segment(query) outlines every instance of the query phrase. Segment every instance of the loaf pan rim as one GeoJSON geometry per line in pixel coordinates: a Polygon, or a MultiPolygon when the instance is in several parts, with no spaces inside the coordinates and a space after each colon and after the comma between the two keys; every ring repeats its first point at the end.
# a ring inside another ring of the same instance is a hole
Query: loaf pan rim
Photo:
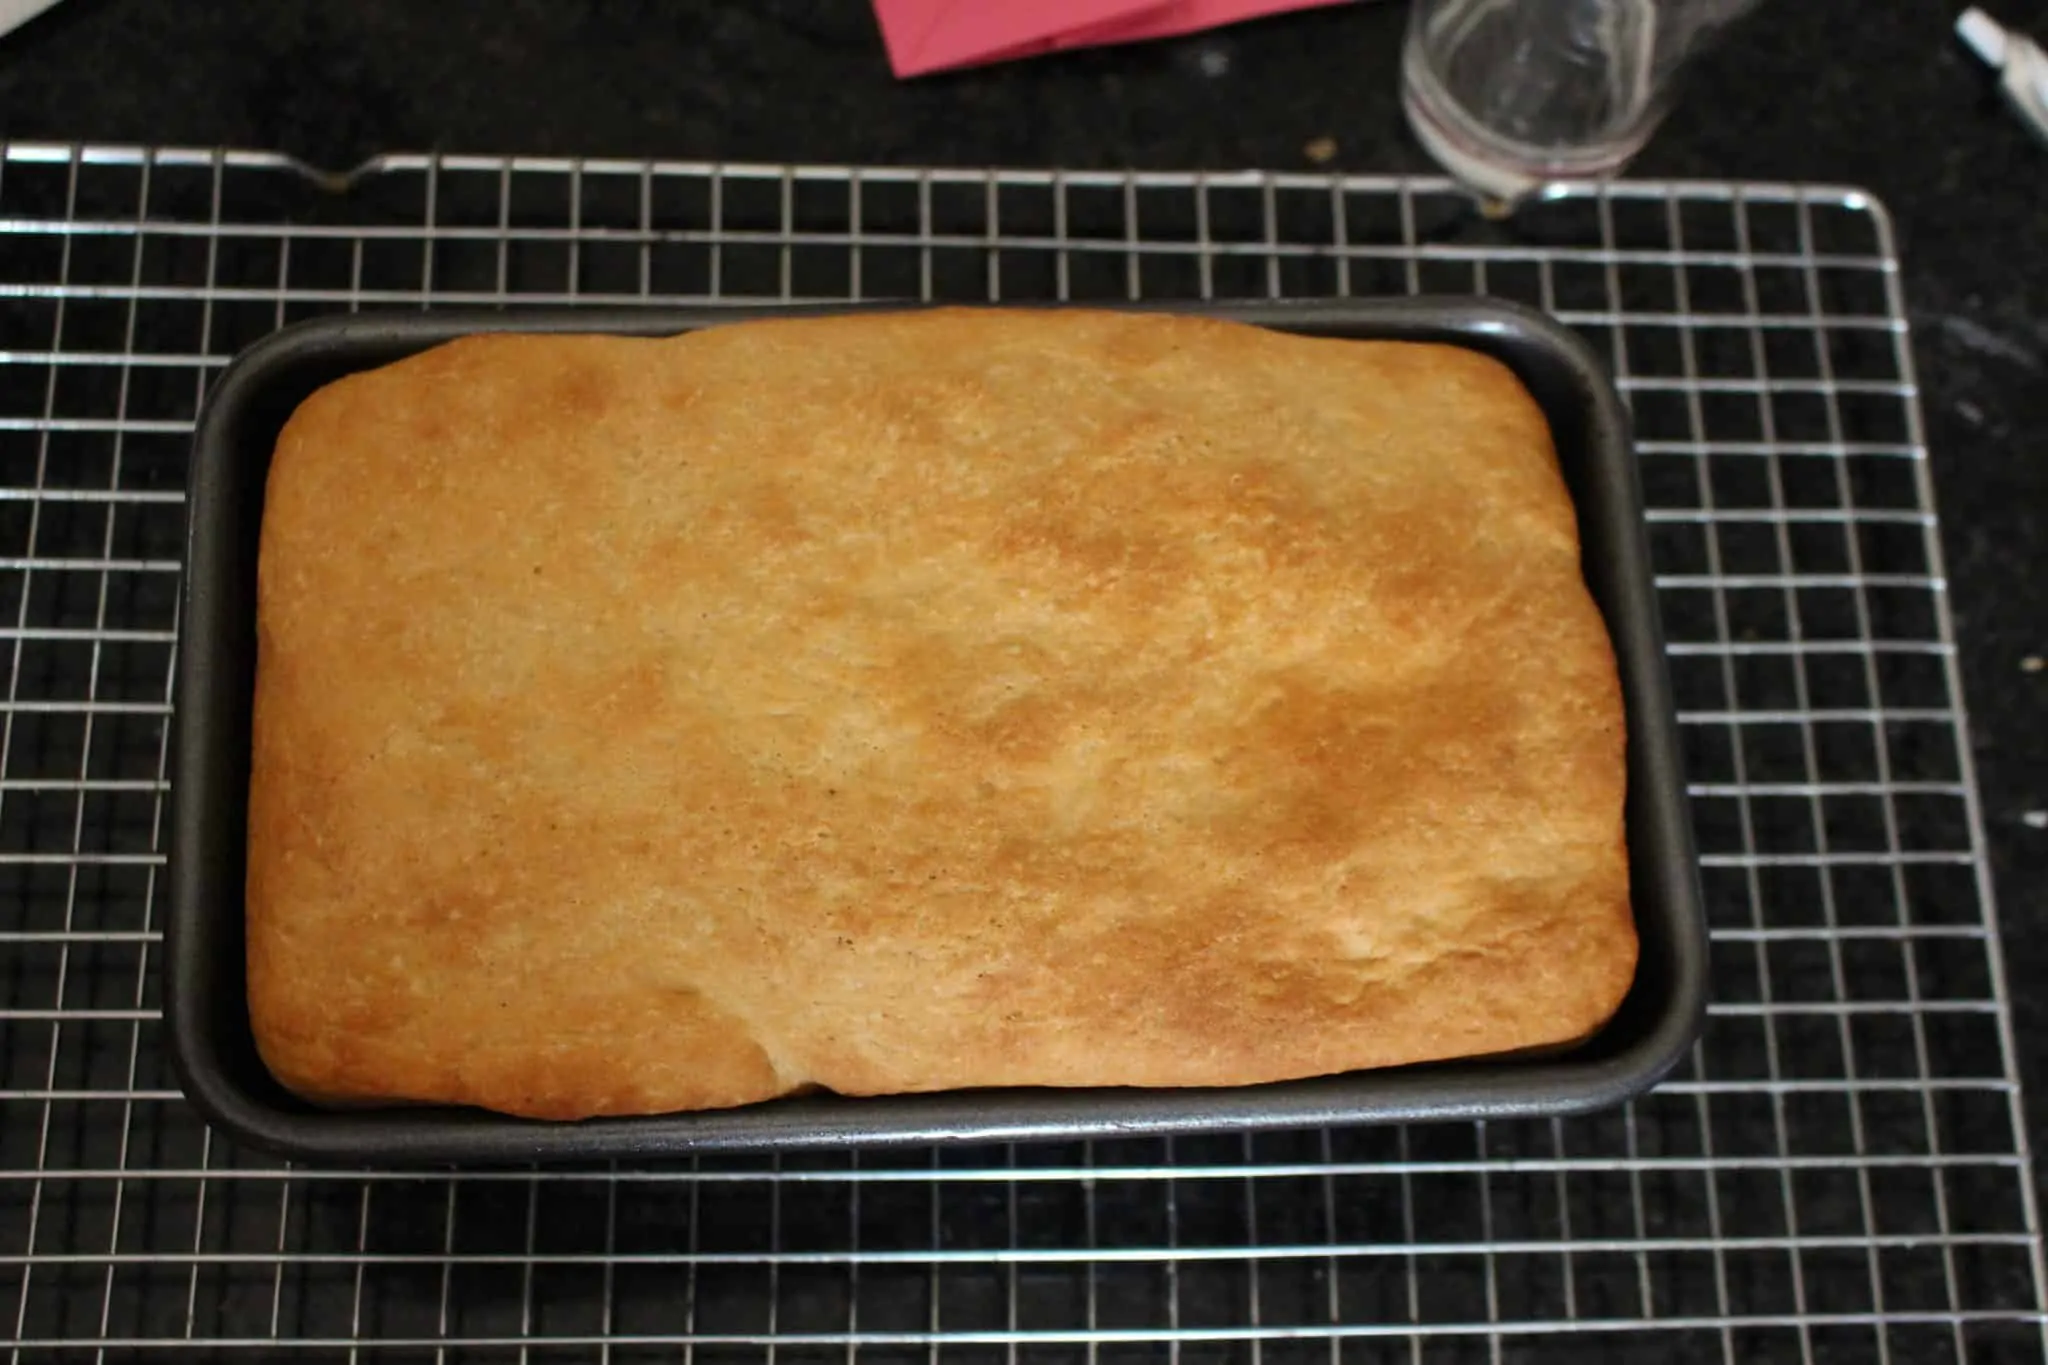
{"type": "Polygon", "coordinates": [[[1574,489],[1583,536],[1596,520],[1610,557],[1596,566],[1616,599],[1601,603],[1625,687],[1629,755],[1633,898],[1644,961],[1669,974],[1668,989],[1606,1054],[1474,1059],[1230,1089],[975,1090],[877,1098],[809,1097],[729,1110],[558,1123],[441,1107],[316,1111],[280,1095],[267,1075],[251,1076],[245,999],[238,1038],[221,982],[241,983],[242,852],[247,746],[237,778],[221,733],[247,689],[253,621],[239,618],[236,603],[253,588],[237,565],[237,534],[252,536],[262,494],[235,443],[274,437],[282,419],[275,387],[307,365],[350,371],[477,331],[667,334],[761,317],[820,316],[935,306],[906,304],[557,308],[328,315],[292,324],[241,352],[213,385],[195,427],[173,730],[174,792],[163,998],[172,1057],[188,1098],[212,1124],[239,1139],[298,1159],[360,1163],[505,1162],[675,1156],[691,1153],[1149,1135],[1405,1121],[1563,1116],[1609,1108],[1647,1090],[1685,1058],[1705,1015],[1709,953],[1642,503],[1625,412],[1597,357],[1581,338],[1547,316],[1504,300],[1426,297],[1121,306],[1133,311],[1201,314],[1284,329],[1448,342],[1498,356],[1528,379],[1529,366],[1547,366],[1566,379],[1574,410],[1560,411],[1556,394],[1538,395],[1553,430],[1582,430],[1584,449],[1559,454],[1598,473],[1593,507],[1574,489]]]}

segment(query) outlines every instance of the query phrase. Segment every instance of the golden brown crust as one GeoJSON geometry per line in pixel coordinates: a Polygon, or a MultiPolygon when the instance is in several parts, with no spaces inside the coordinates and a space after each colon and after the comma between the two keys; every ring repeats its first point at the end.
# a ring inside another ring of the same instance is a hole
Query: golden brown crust
{"type": "Polygon", "coordinates": [[[262,1055],[286,1086],[331,1100],[442,1101],[556,1118],[738,1105],[810,1085],[856,1094],[992,1085],[1230,1085],[1536,1046],[1584,1036],[1608,1017],[1632,980],[1635,952],[1622,839],[1623,723],[1613,656],[1579,573],[1574,516],[1534,403],[1501,365],[1459,348],[1303,339],[1222,322],[1082,312],[933,312],[726,326],[673,339],[477,336],[329,386],[304,403],[278,441],[263,527],[247,913],[251,1014],[262,1055]]]}

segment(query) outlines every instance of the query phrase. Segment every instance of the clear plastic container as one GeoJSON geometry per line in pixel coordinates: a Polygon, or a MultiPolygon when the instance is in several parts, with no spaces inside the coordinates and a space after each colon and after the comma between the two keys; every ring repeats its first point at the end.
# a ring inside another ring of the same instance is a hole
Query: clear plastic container
{"type": "Polygon", "coordinates": [[[1448,171],[1488,201],[1508,206],[1554,182],[1612,176],[1643,147],[1666,112],[1683,62],[1728,21],[1752,7],[1756,0],[1414,0],[1403,60],[1403,103],[1409,122],[1426,148],[1448,171]]]}

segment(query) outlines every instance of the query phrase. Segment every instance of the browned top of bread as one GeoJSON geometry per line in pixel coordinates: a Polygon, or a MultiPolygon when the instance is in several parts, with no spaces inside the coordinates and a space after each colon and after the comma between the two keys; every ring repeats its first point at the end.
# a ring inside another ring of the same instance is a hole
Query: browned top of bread
{"type": "Polygon", "coordinates": [[[812,1085],[857,1094],[993,1085],[1231,1085],[1557,1043],[1597,1028],[1631,983],[1635,954],[1623,843],[1623,721],[1610,644],[1580,576],[1574,518],[1539,410],[1500,364],[1455,347],[1305,339],[1217,321],[1083,312],[942,311],[724,326],[669,340],[481,335],[328,386],[303,404],[278,441],[263,525],[247,908],[250,1011],[262,1055],[286,1086],[328,1101],[443,1101],[553,1118],[737,1105],[812,1085]]]}

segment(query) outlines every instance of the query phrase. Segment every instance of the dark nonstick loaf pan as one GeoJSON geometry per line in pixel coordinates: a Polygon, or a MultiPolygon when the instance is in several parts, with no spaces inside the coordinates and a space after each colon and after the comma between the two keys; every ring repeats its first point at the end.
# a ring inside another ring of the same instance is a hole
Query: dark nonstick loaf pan
{"type": "Polygon", "coordinates": [[[258,536],[268,466],[279,429],[300,402],[325,383],[478,330],[672,334],[758,316],[757,310],[705,309],[339,316],[290,327],[249,349],[220,378],[198,423],[190,482],[190,529],[175,712],[176,801],[164,997],[177,1064],[190,1099],[226,1133],[297,1157],[355,1162],[512,1161],[658,1156],[696,1151],[1075,1137],[1411,1120],[1562,1115],[1616,1104],[1656,1083],[1689,1048],[1703,1016],[1707,962],[1702,912],[1639,490],[1625,414],[1594,355],[1559,324],[1519,308],[1473,299],[1393,299],[1204,307],[1204,313],[1312,335],[1453,342],[1502,359],[1521,377],[1545,411],[1580,520],[1585,574],[1612,636],[1625,694],[1628,736],[1627,833],[1641,954],[1635,983],[1618,1015],[1593,1039],[1566,1052],[1435,1064],[1228,1090],[984,1090],[879,1098],[804,1097],[724,1111],[554,1124],[444,1107],[326,1111],[297,1100],[270,1078],[253,1045],[244,989],[244,882],[258,536]]]}

